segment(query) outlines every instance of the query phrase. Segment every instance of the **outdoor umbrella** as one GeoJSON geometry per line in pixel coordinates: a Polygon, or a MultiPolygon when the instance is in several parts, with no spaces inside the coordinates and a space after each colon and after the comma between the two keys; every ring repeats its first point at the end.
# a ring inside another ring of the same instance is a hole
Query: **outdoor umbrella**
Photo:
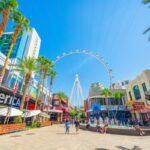
{"type": "Polygon", "coordinates": [[[24,113],[24,114],[21,116],[26,118],[36,116],[40,114],[42,112],[39,110],[31,110],[29,111],[24,113]]]}
{"type": "Polygon", "coordinates": [[[47,118],[51,117],[47,114],[43,112],[42,113],[41,111],[40,116],[47,118]]]}
{"type": "Polygon", "coordinates": [[[18,109],[9,107],[5,107],[7,108],[1,108],[0,111],[0,116],[7,116],[12,117],[17,116],[21,116],[23,112],[18,109]]]}

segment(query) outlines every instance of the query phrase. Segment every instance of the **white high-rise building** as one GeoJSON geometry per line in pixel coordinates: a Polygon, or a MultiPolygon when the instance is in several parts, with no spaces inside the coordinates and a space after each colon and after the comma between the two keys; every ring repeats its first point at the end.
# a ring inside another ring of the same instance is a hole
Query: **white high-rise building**
{"type": "Polygon", "coordinates": [[[24,55],[22,56],[27,57],[32,57],[37,58],[38,57],[40,48],[41,40],[39,36],[34,28],[32,28],[32,30],[27,32],[28,36],[27,42],[26,45],[24,52],[24,55]]]}

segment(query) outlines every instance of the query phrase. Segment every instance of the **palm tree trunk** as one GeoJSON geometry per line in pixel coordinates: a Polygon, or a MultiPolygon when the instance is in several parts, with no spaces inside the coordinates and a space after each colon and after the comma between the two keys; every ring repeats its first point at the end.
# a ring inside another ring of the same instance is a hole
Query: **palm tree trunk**
{"type": "Polygon", "coordinates": [[[46,67],[44,71],[43,82],[42,88],[42,92],[41,103],[43,102],[44,98],[44,89],[45,81],[48,69],[48,67],[46,67]]]}
{"type": "Polygon", "coordinates": [[[109,106],[108,101],[108,97],[109,96],[105,95],[106,104],[108,116],[109,118],[109,106]]]}
{"type": "Polygon", "coordinates": [[[2,21],[0,25],[0,38],[2,36],[5,30],[9,17],[10,12],[9,8],[4,8],[4,10],[2,12],[2,21]]]}
{"type": "Polygon", "coordinates": [[[51,77],[50,80],[50,92],[52,90],[53,80],[55,78],[51,77]]]}
{"type": "Polygon", "coordinates": [[[25,84],[23,94],[21,103],[20,108],[21,112],[23,109],[24,105],[27,91],[30,79],[31,75],[29,72],[27,75],[26,73],[25,84]]]}
{"type": "MultiPolygon", "coordinates": [[[[5,73],[9,58],[11,53],[13,49],[13,47],[15,44],[18,36],[21,30],[21,26],[17,26],[15,32],[14,30],[14,34],[11,42],[10,49],[9,47],[8,53],[5,60],[4,64],[1,71],[1,74],[0,74],[2,78],[3,78],[3,77],[5,73]]],[[[2,83],[2,80],[1,81],[2,83]]]]}
{"type": "Polygon", "coordinates": [[[38,87],[36,97],[35,105],[34,110],[38,109],[37,108],[37,105],[39,97],[40,90],[41,86],[42,74],[42,65],[40,65],[40,78],[38,82],[38,87]]]}
{"type": "Polygon", "coordinates": [[[116,118],[117,114],[120,104],[120,97],[118,100],[118,105],[116,109],[116,111],[114,115],[114,118],[116,124],[116,118]]]}

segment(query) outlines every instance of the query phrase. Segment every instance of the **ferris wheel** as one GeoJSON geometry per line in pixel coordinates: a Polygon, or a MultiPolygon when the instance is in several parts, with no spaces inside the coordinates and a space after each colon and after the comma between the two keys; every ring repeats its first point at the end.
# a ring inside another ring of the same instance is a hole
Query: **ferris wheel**
{"type": "Polygon", "coordinates": [[[114,77],[112,72],[112,68],[111,70],[109,63],[105,61],[103,57],[102,57],[98,54],[96,54],[91,51],[84,50],[80,50],[76,49],[78,50],[71,50],[67,52],[62,53],[62,55],[56,57],[56,59],[52,62],[55,64],[59,61],[65,57],[76,54],[81,54],[88,55],[95,58],[97,60],[103,65],[108,75],[109,82],[109,86],[111,90],[112,82],[112,81],[114,77]]]}

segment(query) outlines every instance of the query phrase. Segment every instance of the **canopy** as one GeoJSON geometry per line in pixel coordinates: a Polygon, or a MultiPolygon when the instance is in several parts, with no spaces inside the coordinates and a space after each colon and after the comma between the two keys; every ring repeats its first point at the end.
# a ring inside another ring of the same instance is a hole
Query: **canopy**
{"type": "Polygon", "coordinates": [[[62,110],[58,110],[52,109],[47,112],[56,113],[63,113],[63,111],[62,110]]]}
{"type": "Polygon", "coordinates": [[[29,111],[24,113],[24,114],[21,116],[26,118],[36,116],[42,112],[39,110],[31,110],[29,111]]]}
{"type": "Polygon", "coordinates": [[[10,107],[5,107],[7,108],[1,108],[0,111],[0,116],[8,116],[12,117],[17,116],[21,116],[23,112],[18,109],[10,107]]]}
{"type": "Polygon", "coordinates": [[[41,111],[40,116],[47,118],[51,117],[47,114],[43,112],[42,113],[41,111]]]}

